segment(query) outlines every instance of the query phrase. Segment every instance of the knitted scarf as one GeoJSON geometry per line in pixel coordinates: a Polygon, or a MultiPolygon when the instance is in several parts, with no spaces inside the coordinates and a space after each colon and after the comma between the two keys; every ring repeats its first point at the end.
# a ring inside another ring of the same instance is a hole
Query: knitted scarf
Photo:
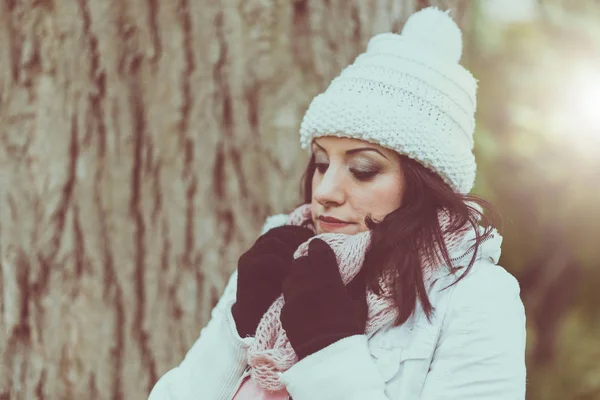
{"type": "MultiPolygon", "coordinates": [[[[258,385],[267,391],[273,392],[282,390],[286,387],[279,380],[279,374],[287,370],[297,362],[298,358],[291,345],[282,326],[279,318],[284,301],[283,295],[280,295],[263,316],[257,328],[255,339],[250,346],[247,355],[252,378],[258,385]]],[[[307,255],[309,242],[315,238],[319,238],[325,241],[332,249],[335,255],[343,282],[347,284],[357,275],[362,266],[367,252],[371,246],[372,231],[369,230],[352,235],[336,233],[324,233],[314,236],[300,245],[294,254],[294,259],[307,255]]],[[[393,303],[387,297],[389,290],[384,281],[379,280],[384,293],[381,297],[371,291],[367,293],[368,314],[365,332],[367,335],[386,325],[393,323],[398,313],[393,303]]],[[[303,204],[290,214],[286,225],[300,225],[311,218],[311,204],[303,204]]],[[[463,230],[445,237],[446,245],[450,251],[459,246],[466,230],[463,230]]],[[[429,280],[436,266],[431,262],[425,262],[423,271],[425,282],[429,280]]],[[[449,223],[446,214],[440,214],[439,219],[443,232],[449,223]]],[[[311,224],[310,228],[314,231],[311,224]]]]}

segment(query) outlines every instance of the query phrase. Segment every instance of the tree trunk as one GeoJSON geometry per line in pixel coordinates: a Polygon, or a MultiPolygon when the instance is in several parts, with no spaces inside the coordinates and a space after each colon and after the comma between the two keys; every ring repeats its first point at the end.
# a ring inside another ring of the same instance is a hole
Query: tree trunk
{"type": "MultiPolygon", "coordinates": [[[[287,211],[299,202],[299,180],[307,160],[299,145],[298,126],[309,101],[363,49],[372,34],[399,29],[409,14],[429,1],[280,1],[102,0],[8,0],[0,2],[0,269],[0,399],[144,399],[160,375],[180,362],[204,325],[241,253],[253,242],[266,215],[287,211]]],[[[454,6],[456,19],[464,20],[468,1],[437,1],[438,6],[454,6]]]]}

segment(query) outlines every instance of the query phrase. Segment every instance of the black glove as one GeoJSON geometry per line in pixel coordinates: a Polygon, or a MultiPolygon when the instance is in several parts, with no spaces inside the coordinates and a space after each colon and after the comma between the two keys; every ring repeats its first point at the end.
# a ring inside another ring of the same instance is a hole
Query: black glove
{"type": "Polygon", "coordinates": [[[300,360],[309,355],[314,353],[343,338],[364,333],[368,314],[366,296],[365,273],[364,267],[351,282],[345,287],[342,280],[333,250],[322,239],[313,239],[309,245],[308,254],[293,261],[289,272],[282,285],[285,302],[281,311],[280,320],[290,342],[300,360]]]}
{"type": "Polygon", "coordinates": [[[281,287],[282,282],[287,273],[293,259],[293,255],[297,247],[315,234],[309,229],[304,227],[285,225],[270,230],[258,238],[254,245],[246,252],[239,257],[238,264],[237,291],[236,303],[232,307],[231,311],[240,337],[254,336],[258,325],[263,315],[282,292],[281,287]]]}

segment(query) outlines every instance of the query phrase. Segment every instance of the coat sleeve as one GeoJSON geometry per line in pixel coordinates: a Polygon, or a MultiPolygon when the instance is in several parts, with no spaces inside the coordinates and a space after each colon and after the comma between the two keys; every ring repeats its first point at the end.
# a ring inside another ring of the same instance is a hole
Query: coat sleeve
{"type": "Polygon", "coordinates": [[[230,399],[236,387],[236,383],[242,375],[247,364],[247,351],[254,338],[239,338],[234,320],[231,314],[231,307],[236,300],[237,269],[231,276],[223,294],[211,313],[211,318],[207,325],[201,330],[199,337],[188,352],[180,365],[170,370],[158,380],[150,394],[149,400],[195,400],[199,399],[226,400],[230,399]]]}
{"type": "Polygon", "coordinates": [[[442,328],[425,383],[421,399],[426,400],[473,400],[477,399],[498,400],[525,400],[526,380],[525,351],[526,339],[525,314],[524,307],[519,294],[520,290],[517,280],[501,267],[487,262],[485,266],[456,285],[442,328]]]}

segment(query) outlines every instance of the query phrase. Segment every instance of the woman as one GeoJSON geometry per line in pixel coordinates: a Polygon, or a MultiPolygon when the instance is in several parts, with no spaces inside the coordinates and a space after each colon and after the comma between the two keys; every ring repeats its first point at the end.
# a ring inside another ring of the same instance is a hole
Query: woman
{"type": "Polygon", "coordinates": [[[383,34],[373,37],[364,53],[311,102],[300,128],[302,146],[309,149],[311,156],[304,181],[305,202],[289,214],[269,217],[257,242],[242,256],[208,324],[181,364],[163,376],[152,391],[150,399],[290,399],[299,400],[370,399],[525,399],[525,315],[517,281],[497,263],[500,253],[501,236],[488,224],[482,210],[490,207],[485,201],[470,195],[477,167],[472,153],[476,81],[458,62],[462,51],[461,32],[447,14],[430,7],[410,16],[401,34],[383,34]]]}

